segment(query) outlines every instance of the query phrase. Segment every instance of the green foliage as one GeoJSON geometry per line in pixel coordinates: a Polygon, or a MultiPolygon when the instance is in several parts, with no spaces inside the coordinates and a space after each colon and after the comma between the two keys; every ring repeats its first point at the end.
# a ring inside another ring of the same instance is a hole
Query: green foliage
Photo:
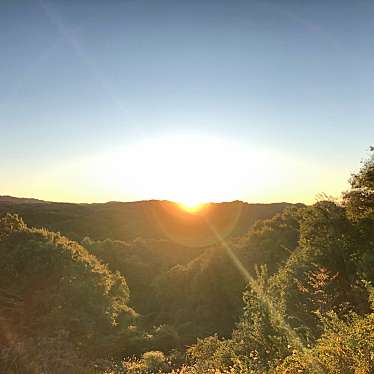
{"type": "Polygon", "coordinates": [[[189,348],[187,352],[189,361],[198,372],[206,372],[211,369],[219,368],[224,369],[228,369],[232,364],[232,345],[230,340],[225,340],[219,339],[217,335],[213,335],[204,339],[198,339],[196,344],[189,348]]]}
{"type": "Polygon", "coordinates": [[[185,265],[176,265],[156,278],[153,284],[155,295],[159,302],[156,322],[171,324],[178,327],[179,335],[183,337],[182,343],[187,344],[193,343],[197,337],[207,336],[216,332],[222,336],[229,336],[239,316],[242,305],[241,294],[245,288],[245,282],[228,256],[224,248],[217,246],[208,249],[198,257],[185,265]]]}
{"type": "Polygon", "coordinates": [[[159,373],[170,372],[170,367],[164,354],[160,351],[148,351],[143,354],[141,359],[131,359],[123,361],[121,367],[114,370],[117,373],[140,374],[159,373]]]}
{"type": "Polygon", "coordinates": [[[170,352],[176,349],[182,349],[181,341],[181,337],[180,337],[178,332],[175,327],[165,324],[164,325],[156,326],[150,331],[151,337],[150,341],[150,345],[152,349],[160,349],[164,352],[170,352]]]}
{"type": "Polygon", "coordinates": [[[276,369],[277,373],[336,373],[368,374],[374,372],[374,314],[370,314],[365,317],[354,316],[349,323],[342,321],[336,316],[330,314],[326,330],[314,347],[291,355],[276,369]]]}
{"type": "Polygon", "coordinates": [[[255,265],[259,266],[266,264],[269,272],[274,273],[280,266],[284,264],[287,259],[297,246],[300,234],[299,228],[300,224],[300,216],[303,211],[303,207],[294,207],[286,209],[280,213],[269,219],[258,221],[250,230],[242,246],[242,250],[244,253],[245,263],[249,266],[251,271],[254,272],[255,265]]]}
{"type": "MultiPolygon", "coordinates": [[[[79,360],[90,360],[94,358],[108,357],[116,352],[115,345],[117,337],[125,331],[129,323],[136,315],[127,305],[129,298],[129,291],[124,278],[118,273],[112,273],[93,256],[77,243],[71,241],[60,235],[43,230],[29,228],[16,216],[7,215],[0,219],[1,234],[0,245],[0,284],[6,295],[12,295],[17,302],[12,304],[3,301],[0,305],[0,317],[5,327],[0,333],[0,337],[8,354],[18,356],[17,365],[22,365],[25,351],[29,355],[34,351],[31,366],[59,365],[60,355],[40,354],[41,347],[48,345],[61,352],[64,362],[79,360]]],[[[29,360],[26,360],[28,366],[21,369],[27,373],[29,360]]],[[[6,366],[10,363],[5,361],[0,364],[6,366]]]]}
{"type": "MultiPolygon", "coordinates": [[[[363,163],[362,167],[357,174],[353,174],[350,180],[351,187],[350,191],[344,193],[344,202],[349,214],[353,219],[374,218],[374,154],[372,153],[371,157],[363,163]]],[[[374,152],[374,147],[369,148],[373,152],[374,152]]]]}
{"type": "Polygon", "coordinates": [[[266,268],[259,272],[256,280],[244,294],[244,306],[242,318],[236,329],[234,330],[232,338],[236,346],[236,355],[241,363],[241,365],[256,371],[263,371],[268,370],[271,366],[289,354],[289,350],[290,344],[298,345],[298,341],[296,341],[285,320],[284,308],[282,304],[278,303],[269,292],[269,280],[267,275],[266,268]]]}
{"type": "Polygon", "coordinates": [[[161,371],[166,365],[166,361],[165,356],[162,352],[158,351],[150,351],[143,354],[143,360],[145,365],[147,369],[153,372],[161,371]]]}

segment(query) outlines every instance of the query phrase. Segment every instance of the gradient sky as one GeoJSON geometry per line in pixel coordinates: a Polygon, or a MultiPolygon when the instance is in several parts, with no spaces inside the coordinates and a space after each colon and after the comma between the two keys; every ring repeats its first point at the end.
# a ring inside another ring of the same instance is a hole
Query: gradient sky
{"type": "Polygon", "coordinates": [[[174,171],[180,165],[188,170],[190,189],[198,194],[199,186],[205,186],[205,192],[198,198],[210,199],[206,191],[211,190],[211,200],[241,199],[252,202],[283,201],[313,202],[316,194],[322,192],[336,196],[346,189],[350,173],[357,170],[374,138],[374,1],[324,1],[178,0],[43,1],[1,0],[0,9],[0,195],[27,196],[50,200],[84,202],[157,198],[176,199],[179,195],[173,193],[173,175],[181,179],[184,173],[174,171]],[[202,170],[194,174],[206,152],[205,167],[213,163],[214,176],[205,181],[202,170]],[[168,170],[162,164],[182,149],[168,170]],[[178,146],[165,151],[170,143],[178,146]],[[189,149],[198,157],[190,158],[189,149]],[[154,171],[150,180],[149,166],[154,171]]]}

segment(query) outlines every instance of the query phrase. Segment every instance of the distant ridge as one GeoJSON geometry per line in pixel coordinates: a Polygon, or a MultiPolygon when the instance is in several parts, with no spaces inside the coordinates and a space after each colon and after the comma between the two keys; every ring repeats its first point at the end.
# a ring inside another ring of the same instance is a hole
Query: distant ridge
{"type": "Polygon", "coordinates": [[[10,204],[47,204],[50,203],[46,201],[33,198],[23,198],[15,197],[7,195],[0,195],[0,203],[5,204],[9,203],[10,204]]]}
{"type": "Polygon", "coordinates": [[[51,202],[30,198],[20,198],[9,196],[0,196],[0,215],[7,212],[19,214],[29,226],[44,227],[52,231],[60,232],[71,239],[79,241],[86,237],[98,240],[110,239],[117,240],[130,241],[138,238],[159,240],[164,239],[170,239],[181,244],[189,246],[207,246],[216,240],[211,228],[218,230],[223,237],[239,237],[246,234],[253,224],[258,220],[270,218],[288,207],[299,205],[287,203],[254,204],[238,201],[204,204],[204,208],[198,214],[192,214],[181,209],[177,203],[163,200],[154,200],[127,202],[88,203],[71,203],[51,202]]]}

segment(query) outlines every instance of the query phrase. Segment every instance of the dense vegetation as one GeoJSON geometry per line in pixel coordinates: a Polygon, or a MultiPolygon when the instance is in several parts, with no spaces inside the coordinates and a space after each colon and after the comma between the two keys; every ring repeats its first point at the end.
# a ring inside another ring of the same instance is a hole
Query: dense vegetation
{"type": "Polygon", "coordinates": [[[13,214],[3,214],[0,223],[0,373],[149,373],[156,372],[205,373],[374,373],[374,157],[370,157],[351,179],[351,189],[344,193],[341,201],[323,200],[311,206],[260,206],[261,212],[250,217],[241,203],[235,202],[218,212],[215,205],[209,213],[189,216],[168,203],[151,202],[152,209],[141,207],[140,212],[126,205],[126,222],[118,226],[123,205],[95,206],[56,205],[32,201],[17,203],[8,199],[1,207],[13,214]],[[14,212],[24,216],[28,226],[14,212]],[[157,225],[153,222],[156,205],[157,225]],[[49,230],[61,231],[65,236],[49,230]],[[135,218],[131,222],[131,210],[135,218]]]}
{"type": "Polygon", "coordinates": [[[165,201],[116,202],[88,204],[54,203],[31,199],[22,199],[5,196],[0,196],[0,213],[14,213],[20,215],[29,226],[41,228],[46,228],[51,231],[59,232],[73,240],[80,241],[86,236],[96,240],[103,240],[108,239],[130,241],[137,238],[148,239],[167,239],[189,246],[206,246],[215,241],[215,237],[202,219],[207,219],[226,236],[239,236],[244,235],[256,220],[269,218],[292,204],[285,203],[263,204],[250,204],[239,201],[227,203],[211,203],[204,210],[203,215],[191,215],[181,209],[176,203],[165,201]]]}

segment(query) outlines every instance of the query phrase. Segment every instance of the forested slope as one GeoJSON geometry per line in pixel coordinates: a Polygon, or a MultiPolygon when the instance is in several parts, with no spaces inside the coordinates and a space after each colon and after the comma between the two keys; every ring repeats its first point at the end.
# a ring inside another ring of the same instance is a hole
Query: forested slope
{"type": "MultiPolygon", "coordinates": [[[[374,160],[372,156],[351,179],[351,189],[344,193],[341,201],[320,201],[311,206],[292,205],[255,223],[250,218],[237,229],[230,222],[244,222],[242,208],[239,216],[233,213],[241,203],[233,203],[220,217],[217,209],[188,220],[186,213],[178,213],[175,206],[169,211],[161,226],[149,228],[148,233],[156,233],[143,238],[101,237],[105,233],[114,232],[124,234],[123,227],[113,229],[123,208],[122,204],[98,206],[112,213],[97,215],[96,224],[106,222],[105,228],[96,227],[101,234],[93,235],[95,206],[58,205],[35,202],[16,204],[12,202],[3,203],[3,209],[24,214],[39,227],[49,217],[55,217],[49,225],[61,226],[65,235],[81,217],[84,224],[75,229],[76,241],[44,229],[30,227],[14,214],[3,215],[0,222],[0,344],[0,370],[5,373],[155,373],[159,372],[200,373],[374,373],[374,327],[373,323],[374,291],[374,160]],[[183,225],[194,229],[192,238],[182,229],[183,225]],[[211,231],[207,239],[204,235],[208,227],[211,231]],[[81,212],[94,209],[86,216],[81,212]]],[[[155,204],[165,215],[170,203],[146,202],[147,209],[155,204]]],[[[138,210],[143,203],[133,203],[135,222],[143,215],[138,210]]]]}
{"type": "Polygon", "coordinates": [[[210,230],[204,222],[206,218],[226,236],[239,236],[245,234],[253,223],[259,219],[269,218],[292,204],[285,203],[265,204],[250,204],[239,201],[207,204],[201,215],[193,215],[183,210],[176,203],[156,200],[133,202],[111,202],[99,204],[77,204],[48,202],[32,199],[20,199],[7,196],[0,196],[0,213],[9,212],[19,214],[28,225],[35,227],[44,227],[56,232],[60,232],[74,240],[80,240],[87,236],[93,239],[100,240],[108,239],[129,241],[138,238],[149,239],[170,239],[185,243],[190,246],[205,246],[215,241],[210,230]]]}

